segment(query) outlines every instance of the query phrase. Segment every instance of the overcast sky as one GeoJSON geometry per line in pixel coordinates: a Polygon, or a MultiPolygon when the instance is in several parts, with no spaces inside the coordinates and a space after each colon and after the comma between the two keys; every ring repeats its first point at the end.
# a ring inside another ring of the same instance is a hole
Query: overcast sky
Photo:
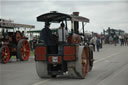
{"type": "Polygon", "coordinates": [[[86,17],[90,19],[90,24],[89,22],[86,26],[86,30],[91,31],[98,32],[98,33],[102,32],[103,29],[107,29],[109,27],[116,29],[121,29],[126,31],[127,33],[128,31],[128,0],[0,0],[0,18],[10,19],[15,20],[13,21],[17,23],[26,24],[35,25],[36,29],[40,29],[43,28],[43,24],[41,22],[37,22],[36,19],[36,17],[44,13],[46,13],[52,11],[57,11],[70,14],[75,11],[81,12],[80,13],[80,15],[86,17]]]}

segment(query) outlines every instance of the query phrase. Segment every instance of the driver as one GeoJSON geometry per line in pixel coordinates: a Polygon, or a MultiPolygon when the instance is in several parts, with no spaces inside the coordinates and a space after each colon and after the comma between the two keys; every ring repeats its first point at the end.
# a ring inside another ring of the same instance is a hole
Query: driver
{"type": "Polygon", "coordinates": [[[49,27],[50,27],[50,23],[49,22],[45,22],[45,26],[41,31],[40,36],[40,40],[43,40],[46,45],[47,45],[48,51],[49,54],[53,54],[57,52],[56,51],[54,48],[55,48],[55,42],[53,40],[52,32],[49,27]]]}

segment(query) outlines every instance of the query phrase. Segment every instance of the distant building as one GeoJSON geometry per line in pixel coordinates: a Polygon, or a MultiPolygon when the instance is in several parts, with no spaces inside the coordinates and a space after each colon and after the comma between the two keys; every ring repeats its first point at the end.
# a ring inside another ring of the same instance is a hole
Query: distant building
{"type": "Polygon", "coordinates": [[[35,28],[35,26],[34,25],[30,25],[24,24],[14,23],[14,21],[9,19],[4,19],[0,18],[0,35],[2,33],[2,29],[4,31],[8,31],[6,32],[10,31],[15,32],[17,28],[19,32],[20,30],[23,34],[24,32],[24,36],[25,34],[28,38],[29,36],[27,33],[28,30],[35,28]]]}
{"type": "Polygon", "coordinates": [[[22,24],[14,23],[14,21],[13,20],[1,19],[0,17],[0,28],[35,28],[35,26],[34,25],[30,25],[22,24]]]}

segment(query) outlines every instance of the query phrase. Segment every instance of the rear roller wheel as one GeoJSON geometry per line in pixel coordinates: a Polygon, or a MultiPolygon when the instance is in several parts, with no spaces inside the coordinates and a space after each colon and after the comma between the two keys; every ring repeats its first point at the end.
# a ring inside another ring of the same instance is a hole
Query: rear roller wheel
{"type": "Polygon", "coordinates": [[[25,61],[29,59],[30,53],[30,46],[28,41],[24,39],[22,39],[18,42],[17,49],[17,54],[18,58],[22,61],[25,61]]]}
{"type": "Polygon", "coordinates": [[[10,58],[10,51],[8,47],[9,46],[2,46],[0,49],[0,59],[1,63],[8,63],[10,58]]]}
{"type": "Polygon", "coordinates": [[[85,47],[81,46],[80,46],[77,52],[78,52],[77,56],[77,60],[74,62],[70,62],[68,63],[68,67],[69,75],[72,75],[70,76],[84,79],[88,71],[88,55],[87,55],[85,47]]]}
{"type": "Polygon", "coordinates": [[[47,67],[47,63],[43,61],[36,61],[36,69],[37,73],[40,78],[45,78],[50,77],[48,74],[47,67]]]}

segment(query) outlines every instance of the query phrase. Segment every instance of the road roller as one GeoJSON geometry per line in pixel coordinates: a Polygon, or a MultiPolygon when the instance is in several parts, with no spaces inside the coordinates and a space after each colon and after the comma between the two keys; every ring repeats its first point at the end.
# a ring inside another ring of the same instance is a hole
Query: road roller
{"type": "MultiPolygon", "coordinates": [[[[39,77],[42,78],[55,77],[59,75],[64,75],[66,72],[70,77],[75,78],[77,78],[84,79],[87,74],[87,73],[91,71],[93,66],[93,52],[92,45],[88,43],[85,34],[85,24],[88,23],[89,23],[89,19],[85,17],[79,16],[79,12],[74,12],[71,14],[61,13],[56,11],[52,11],[52,12],[45,13],[39,16],[37,16],[37,21],[45,23],[47,22],[51,23],[51,26],[59,26],[57,25],[63,22],[65,24],[65,28],[68,32],[67,41],[62,43],[61,44],[61,45],[59,44],[57,32],[52,33],[53,37],[55,40],[55,46],[53,46],[53,51],[52,53],[48,51],[49,46],[41,40],[39,42],[36,46],[35,49],[35,53],[34,51],[35,56],[36,70],[39,77]],[[59,47],[61,47],[61,53],[59,48],[59,47]]],[[[64,32],[62,32],[62,40],[64,36],[64,32]]],[[[52,28],[54,27],[49,27],[52,28]]]]}
{"type": "Polygon", "coordinates": [[[28,40],[28,39],[25,35],[24,37],[23,31],[20,31],[20,29],[33,28],[35,27],[31,25],[17,24],[8,20],[2,19],[0,19],[0,63],[4,63],[2,64],[8,63],[12,56],[16,56],[17,60],[20,61],[27,61],[29,59],[30,53],[30,46],[28,40]]]}

